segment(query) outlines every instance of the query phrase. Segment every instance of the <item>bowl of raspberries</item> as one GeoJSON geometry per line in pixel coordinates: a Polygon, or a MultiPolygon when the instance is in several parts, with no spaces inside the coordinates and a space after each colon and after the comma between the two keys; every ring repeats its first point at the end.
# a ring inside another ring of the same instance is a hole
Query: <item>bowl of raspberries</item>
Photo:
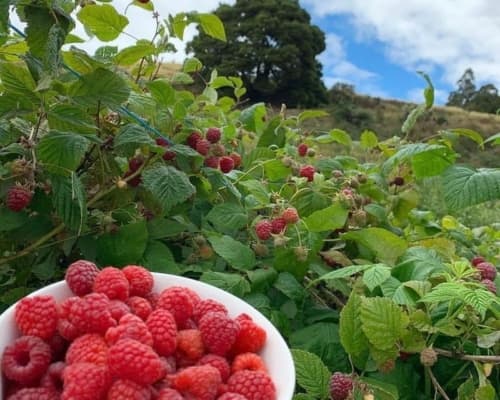
{"type": "Polygon", "coordinates": [[[80,260],[68,266],[64,280],[45,287],[23,298],[0,316],[1,392],[3,400],[292,400],[295,381],[294,363],[286,343],[274,326],[261,313],[234,295],[202,282],[174,275],[152,273],[141,266],[129,265],[123,268],[107,267],[100,269],[90,261],[80,260]]]}

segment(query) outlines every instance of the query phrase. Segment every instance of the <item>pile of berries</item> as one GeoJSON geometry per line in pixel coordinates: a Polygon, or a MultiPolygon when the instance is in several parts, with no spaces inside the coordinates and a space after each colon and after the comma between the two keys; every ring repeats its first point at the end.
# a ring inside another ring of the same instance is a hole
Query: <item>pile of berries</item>
{"type": "Polygon", "coordinates": [[[131,265],[121,269],[110,267],[99,270],[92,262],[81,260],[69,265],[65,279],[75,296],[67,298],[58,304],[52,296],[42,295],[23,298],[15,307],[15,321],[21,336],[5,348],[1,361],[1,368],[6,388],[2,398],[9,400],[37,399],[42,400],[132,400],[177,400],[188,399],[211,400],[273,400],[277,398],[275,386],[259,353],[266,342],[266,331],[258,325],[246,313],[231,318],[224,304],[211,299],[202,299],[189,287],[171,286],[158,293],[153,292],[154,281],[151,273],[143,267],[131,265]]]}
{"type": "Polygon", "coordinates": [[[472,258],[471,263],[476,269],[480,276],[481,284],[487,289],[496,295],[497,291],[496,285],[494,281],[496,277],[497,273],[496,267],[492,263],[488,262],[481,256],[476,256],[472,258]]]}
{"type": "Polygon", "coordinates": [[[200,132],[192,132],[187,139],[187,144],[205,158],[204,164],[208,167],[216,169],[220,169],[222,173],[228,173],[234,169],[238,168],[241,164],[241,155],[235,152],[228,152],[225,147],[220,141],[221,137],[221,132],[219,128],[213,127],[207,130],[204,138],[200,132]]]}
{"type": "Polygon", "coordinates": [[[273,234],[280,234],[284,233],[288,225],[297,223],[299,220],[299,216],[297,210],[293,207],[288,207],[280,215],[275,218],[271,219],[262,219],[258,221],[255,225],[255,232],[257,236],[260,240],[267,240],[271,238],[273,234]]]}

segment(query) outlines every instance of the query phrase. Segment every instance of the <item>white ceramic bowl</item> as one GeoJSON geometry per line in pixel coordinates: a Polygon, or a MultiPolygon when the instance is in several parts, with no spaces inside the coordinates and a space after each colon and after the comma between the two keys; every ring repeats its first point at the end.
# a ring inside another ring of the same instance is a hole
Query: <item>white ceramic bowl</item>
{"type": "MultiPolygon", "coordinates": [[[[231,317],[235,317],[241,313],[247,313],[255,322],[267,331],[267,340],[261,354],[277,389],[277,400],[291,400],[294,392],[295,374],[293,359],[286,343],[279,332],[266,317],[250,305],[239,298],[218,288],[196,280],[167,274],[153,273],[155,281],[154,291],[159,292],[170,286],[184,286],[192,289],[199,294],[202,299],[209,298],[216,300],[224,304],[227,308],[231,317]]],[[[3,354],[4,348],[20,335],[15,325],[14,318],[15,304],[0,315],[0,354],[3,354]]],[[[30,294],[29,296],[40,295],[52,295],[58,302],[73,295],[69,288],[64,281],[60,281],[30,294]]],[[[0,394],[3,393],[3,383],[0,379],[0,394]]]]}

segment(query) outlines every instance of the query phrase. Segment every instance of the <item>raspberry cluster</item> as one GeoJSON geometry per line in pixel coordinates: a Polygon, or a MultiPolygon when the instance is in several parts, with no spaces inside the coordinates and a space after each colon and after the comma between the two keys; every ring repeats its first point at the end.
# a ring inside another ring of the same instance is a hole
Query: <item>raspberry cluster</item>
{"type": "MultiPolygon", "coordinates": [[[[5,400],[37,399],[42,400],[93,400],[97,399],[124,400],[136,399],[143,400],[189,399],[210,400],[226,399],[253,400],[276,400],[276,389],[260,353],[266,341],[266,332],[245,313],[232,318],[224,305],[212,299],[203,299],[187,287],[172,286],[158,293],[153,292],[154,283],[152,274],[142,266],[131,265],[121,269],[110,267],[99,270],[92,262],[81,260],[69,265],[65,277],[68,285],[75,295],[57,304],[52,296],[33,296],[22,299],[15,308],[15,322],[21,335],[5,349],[0,363],[6,384],[5,400]]],[[[210,140],[215,140],[216,136],[213,132],[210,140]]]]}
{"type": "Polygon", "coordinates": [[[477,270],[479,277],[480,283],[488,290],[495,294],[497,293],[497,288],[495,283],[495,279],[497,275],[497,270],[495,266],[491,263],[486,261],[484,257],[477,255],[471,259],[472,266],[477,270]]]}
{"type": "Polygon", "coordinates": [[[277,235],[282,234],[286,231],[287,225],[296,224],[299,220],[299,215],[297,211],[294,207],[288,207],[278,216],[272,219],[263,219],[259,221],[255,224],[255,232],[257,236],[260,240],[267,240],[271,238],[273,234],[277,235]]]}

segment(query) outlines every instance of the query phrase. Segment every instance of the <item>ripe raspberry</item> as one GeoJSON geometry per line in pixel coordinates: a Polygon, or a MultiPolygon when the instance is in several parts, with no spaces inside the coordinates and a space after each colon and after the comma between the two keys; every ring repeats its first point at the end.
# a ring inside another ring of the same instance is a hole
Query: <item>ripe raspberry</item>
{"type": "Polygon", "coordinates": [[[332,400],[345,400],[351,392],[353,388],[353,383],[351,375],[345,374],[339,372],[335,372],[330,379],[330,394],[332,400]]]}
{"type": "MultiPolygon", "coordinates": [[[[109,308],[109,304],[110,302],[106,295],[101,293],[92,293],[72,303],[70,311],[69,320],[77,329],[81,333],[96,333],[103,334],[111,327],[116,325],[116,321],[112,317],[109,308]]],[[[60,333],[64,336],[62,332],[60,333]]]]}
{"type": "Polygon", "coordinates": [[[146,324],[153,337],[153,346],[157,353],[163,356],[167,356],[173,354],[176,348],[177,326],[173,315],[169,311],[159,308],[152,312],[146,321],[146,324]]]}
{"type": "Polygon", "coordinates": [[[140,385],[130,380],[117,379],[111,386],[108,391],[107,396],[107,400],[151,400],[151,391],[149,387],[140,385]]]}
{"type": "Polygon", "coordinates": [[[159,294],[155,292],[153,292],[143,297],[149,301],[154,311],[155,308],[156,309],[158,298],[159,300],[159,294]]]}
{"type": "Polygon", "coordinates": [[[114,267],[106,267],[99,272],[95,279],[93,287],[94,292],[105,294],[110,300],[116,299],[124,301],[129,297],[129,282],[123,271],[114,267]]]}
{"type": "Polygon", "coordinates": [[[307,155],[308,147],[305,143],[300,143],[297,148],[299,156],[304,157],[307,155]]]}
{"type": "Polygon", "coordinates": [[[164,309],[171,312],[175,319],[178,328],[182,328],[189,318],[191,318],[193,313],[193,300],[183,287],[173,286],[162,291],[158,300],[157,308],[164,309]]]}
{"type": "Polygon", "coordinates": [[[144,161],[141,157],[135,157],[130,159],[128,164],[129,170],[131,173],[138,171],[142,165],[143,165],[144,161]]]}
{"type": "Polygon", "coordinates": [[[75,296],[66,299],[60,303],[59,308],[59,317],[58,321],[57,330],[62,337],[67,340],[71,341],[83,333],[77,327],[71,320],[71,309],[74,304],[80,302],[81,300],[80,298],[75,296]]]}
{"type": "Polygon", "coordinates": [[[169,388],[164,388],[158,392],[158,397],[157,395],[156,400],[184,400],[184,398],[177,390],[169,388]]]}
{"type": "Polygon", "coordinates": [[[240,394],[231,392],[226,392],[217,398],[217,400],[246,400],[248,399],[244,396],[240,394]]]}
{"type": "Polygon", "coordinates": [[[109,310],[111,315],[113,319],[117,322],[125,315],[131,313],[131,310],[129,306],[125,303],[119,300],[111,300],[109,303],[109,310]]]}
{"type": "Polygon", "coordinates": [[[473,266],[477,266],[477,265],[486,261],[483,256],[476,256],[472,258],[471,263],[473,266]]]}
{"type": "Polygon", "coordinates": [[[165,368],[161,360],[151,347],[132,339],[122,339],[109,348],[108,359],[108,363],[111,374],[115,378],[131,380],[139,384],[148,385],[153,383],[162,378],[165,374],[165,368]]]}
{"type": "Polygon", "coordinates": [[[104,365],[107,363],[108,347],[103,337],[97,334],[85,334],[74,340],[70,345],[66,354],[65,360],[67,365],[84,362],[87,363],[100,364],[104,365]]]}
{"type": "Polygon", "coordinates": [[[176,153],[174,151],[170,150],[166,150],[162,157],[164,159],[162,160],[169,161],[174,160],[176,157],[176,153]]]}
{"type": "Polygon", "coordinates": [[[271,221],[272,229],[272,233],[274,234],[278,234],[283,232],[286,228],[287,223],[286,222],[284,218],[280,217],[272,219],[271,221]]]}
{"type": "Polygon", "coordinates": [[[480,271],[482,281],[483,280],[487,279],[493,281],[494,281],[497,274],[497,272],[496,267],[492,264],[488,262],[483,262],[476,265],[476,269],[480,271]]]}
{"type": "Polygon", "coordinates": [[[211,299],[206,299],[201,301],[194,307],[193,318],[196,323],[199,323],[199,321],[206,313],[211,312],[221,312],[227,315],[228,313],[227,308],[221,303],[215,300],[211,299]]]}
{"type": "Polygon", "coordinates": [[[231,157],[233,159],[234,163],[234,167],[235,169],[240,167],[241,165],[242,159],[240,154],[235,152],[233,152],[228,156],[231,157]]]}
{"type": "Polygon", "coordinates": [[[239,323],[228,317],[226,314],[218,312],[209,312],[202,317],[199,322],[199,327],[205,347],[214,354],[223,356],[231,349],[237,337],[239,330],[239,323]]]}
{"type": "Polygon", "coordinates": [[[259,326],[246,314],[241,314],[236,319],[240,327],[236,340],[231,350],[231,354],[236,355],[242,353],[252,352],[257,353],[262,349],[266,341],[267,335],[265,330],[259,326]]]}
{"type": "Polygon", "coordinates": [[[192,132],[188,138],[187,139],[187,143],[191,148],[196,149],[196,145],[199,140],[203,138],[202,137],[200,133],[196,132],[192,132]]]}
{"type": "Polygon", "coordinates": [[[66,367],[63,373],[64,386],[63,391],[61,396],[61,400],[93,400],[103,398],[106,394],[111,383],[111,377],[108,369],[106,365],[99,365],[91,363],[77,363],[66,367]]]}
{"type": "Polygon", "coordinates": [[[209,128],[206,133],[206,139],[211,143],[216,143],[220,140],[221,136],[221,132],[219,128],[213,127],[211,128],[209,128]]]}
{"type": "Polygon", "coordinates": [[[221,382],[221,378],[217,369],[208,365],[196,366],[189,367],[177,373],[174,378],[172,387],[180,392],[185,398],[194,398],[198,400],[211,400],[215,399],[217,393],[218,387],[221,382]]]}
{"type": "Polygon", "coordinates": [[[167,139],[162,137],[159,137],[155,139],[156,144],[163,147],[168,147],[169,145],[169,143],[167,139]]]}
{"type": "Polygon", "coordinates": [[[122,339],[133,339],[149,346],[153,348],[153,337],[147,326],[143,320],[136,316],[131,314],[127,314],[121,319],[118,326],[109,328],[105,335],[105,339],[108,345],[113,345],[122,339]]]}
{"type": "Polygon", "coordinates": [[[186,357],[192,361],[197,362],[204,354],[204,346],[201,333],[198,329],[188,329],[186,330],[182,330],[177,333],[177,346],[176,350],[180,355],[186,357]]]}
{"type": "Polygon", "coordinates": [[[58,313],[56,301],[52,296],[44,295],[39,296],[25,297],[19,301],[15,310],[15,322],[22,335],[36,336],[46,340],[53,336],[56,332],[58,320],[58,313]]]}
{"type": "Polygon", "coordinates": [[[229,156],[222,156],[220,160],[220,166],[219,164],[220,170],[224,173],[228,173],[234,169],[234,159],[229,156]]]}
{"type": "MultiPolygon", "coordinates": [[[[140,185],[142,182],[142,178],[140,174],[130,179],[125,182],[132,187],[136,187],[140,185]]],[[[124,180],[125,179],[131,176],[134,172],[130,171],[127,171],[123,176],[124,180]]]]}
{"type": "Polygon", "coordinates": [[[273,229],[272,224],[269,220],[265,219],[258,221],[255,225],[255,230],[257,237],[261,240],[267,240],[271,237],[272,229],[273,229]]]}
{"type": "Polygon", "coordinates": [[[153,310],[151,304],[144,298],[137,296],[132,296],[125,302],[130,308],[131,312],[136,315],[144,321],[145,321],[150,314],[153,310]]]}
{"type": "Polygon", "coordinates": [[[287,224],[294,224],[298,222],[299,220],[299,216],[297,210],[293,207],[289,207],[284,210],[282,214],[282,218],[286,221],[287,224]]]}
{"type": "Polygon", "coordinates": [[[219,157],[214,156],[210,156],[205,159],[204,164],[207,167],[217,169],[219,168],[219,157]]]}
{"type": "Polygon", "coordinates": [[[9,379],[17,382],[23,385],[30,385],[38,381],[43,375],[49,366],[51,359],[51,353],[50,346],[37,336],[21,336],[5,348],[2,358],[1,369],[4,375],[9,379]]]}
{"type": "Polygon", "coordinates": [[[242,370],[262,371],[267,373],[267,369],[263,360],[260,356],[254,353],[244,353],[237,355],[234,359],[232,363],[231,368],[232,374],[242,370]]]}
{"type": "Polygon", "coordinates": [[[59,361],[63,360],[69,344],[57,331],[51,338],[45,341],[49,344],[52,354],[52,361],[59,361]]]}
{"type": "Polygon", "coordinates": [[[198,153],[204,156],[205,156],[208,154],[210,147],[210,143],[205,139],[199,139],[196,144],[196,148],[195,148],[198,153]]]}
{"type": "Polygon", "coordinates": [[[60,361],[54,363],[49,366],[47,371],[41,379],[40,386],[44,388],[50,389],[57,392],[62,392],[63,386],[63,373],[66,366],[64,362],[60,361]]]}
{"type": "Polygon", "coordinates": [[[209,365],[215,368],[219,371],[222,381],[225,382],[229,378],[231,371],[230,366],[226,358],[213,354],[207,354],[198,361],[197,365],[209,365]]]}
{"type": "Polygon", "coordinates": [[[59,400],[60,398],[59,393],[51,389],[42,387],[37,387],[35,388],[25,388],[21,389],[11,396],[8,397],[8,400],[59,400]]]}
{"type": "Polygon", "coordinates": [[[224,156],[226,153],[226,149],[224,145],[220,143],[215,143],[217,144],[212,144],[210,147],[210,153],[218,157],[224,156]]]}
{"type": "Polygon", "coordinates": [[[308,178],[306,179],[310,182],[314,180],[314,177],[315,169],[313,166],[309,165],[305,165],[300,168],[299,173],[300,176],[303,177],[308,178]]]}
{"type": "Polygon", "coordinates": [[[404,352],[405,351],[400,351],[399,353],[399,357],[401,361],[407,361],[412,355],[412,353],[404,352]]]}
{"type": "Polygon", "coordinates": [[[481,282],[481,283],[486,289],[490,291],[494,294],[498,293],[497,292],[496,283],[491,280],[487,279],[483,279],[481,282]]]}
{"type": "Polygon", "coordinates": [[[276,390],[274,384],[267,373],[260,371],[254,371],[245,370],[234,373],[228,380],[228,392],[233,392],[245,396],[249,400],[276,400],[276,390]]]}
{"type": "Polygon", "coordinates": [[[431,348],[426,348],[421,351],[420,356],[420,360],[421,364],[427,367],[431,367],[437,362],[438,358],[437,354],[435,350],[431,348]]]}
{"type": "Polygon", "coordinates": [[[140,296],[142,297],[150,293],[153,287],[154,283],[153,275],[145,267],[133,265],[129,265],[124,267],[122,271],[129,283],[129,296],[140,296]]]}
{"type": "Polygon", "coordinates": [[[403,186],[405,182],[404,178],[399,176],[397,177],[395,177],[390,183],[390,185],[399,186],[403,186]]]}
{"type": "Polygon", "coordinates": [[[33,195],[32,191],[27,188],[27,187],[17,184],[9,188],[7,193],[6,204],[11,211],[18,212],[22,210],[30,204],[33,195]]]}
{"type": "Polygon", "coordinates": [[[95,278],[99,272],[99,270],[95,264],[89,261],[83,260],[78,260],[70,265],[66,270],[65,277],[66,282],[73,293],[78,296],[83,296],[92,292],[92,290],[95,278]]]}
{"type": "Polygon", "coordinates": [[[187,287],[185,287],[183,288],[185,292],[190,298],[193,305],[193,309],[201,300],[200,296],[193,290],[187,287]]]}

